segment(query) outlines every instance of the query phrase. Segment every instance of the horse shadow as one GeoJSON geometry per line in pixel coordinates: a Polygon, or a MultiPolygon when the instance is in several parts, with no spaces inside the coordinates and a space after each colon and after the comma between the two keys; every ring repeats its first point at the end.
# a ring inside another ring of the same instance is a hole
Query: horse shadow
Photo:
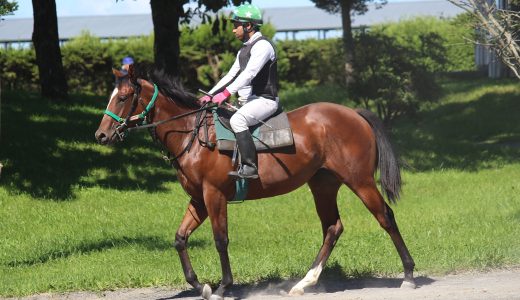
{"type": "MultiPolygon", "coordinates": [[[[325,268],[321,277],[316,285],[305,289],[306,294],[325,294],[369,288],[394,289],[399,289],[402,282],[402,278],[382,278],[367,274],[360,276],[346,274],[339,264],[335,263],[329,267],[325,268]]],[[[273,297],[288,296],[288,291],[301,279],[284,279],[278,275],[274,275],[252,284],[235,284],[227,291],[226,298],[230,297],[237,300],[250,298],[254,296],[273,297]]],[[[181,291],[171,297],[159,298],[156,300],[164,300],[188,298],[196,298],[200,296],[197,290],[192,289],[181,291]]],[[[435,282],[435,280],[426,276],[419,276],[415,278],[417,287],[426,286],[435,282]]],[[[211,286],[215,290],[216,286],[211,286]]]]}

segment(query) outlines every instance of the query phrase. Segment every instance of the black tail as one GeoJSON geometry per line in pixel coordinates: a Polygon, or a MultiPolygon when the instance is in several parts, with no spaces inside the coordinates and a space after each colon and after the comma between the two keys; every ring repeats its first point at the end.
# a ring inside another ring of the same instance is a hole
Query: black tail
{"type": "Polygon", "coordinates": [[[391,144],[385,132],[384,126],[381,120],[373,113],[364,109],[357,109],[356,112],[364,118],[371,126],[375,135],[378,153],[378,167],[380,170],[380,181],[383,190],[390,202],[394,203],[400,198],[401,184],[401,180],[400,169],[398,161],[391,144]]]}

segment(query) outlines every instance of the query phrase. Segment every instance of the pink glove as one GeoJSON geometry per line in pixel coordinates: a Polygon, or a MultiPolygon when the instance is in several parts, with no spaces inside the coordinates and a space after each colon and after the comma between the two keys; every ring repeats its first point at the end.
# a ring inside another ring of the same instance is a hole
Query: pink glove
{"type": "Polygon", "coordinates": [[[202,104],[204,104],[211,101],[211,97],[207,95],[204,96],[200,98],[199,97],[199,102],[202,104]]]}
{"type": "Polygon", "coordinates": [[[219,105],[221,104],[228,99],[231,95],[227,89],[223,89],[225,90],[213,96],[212,101],[213,103],[217,103],[219,105]]]}

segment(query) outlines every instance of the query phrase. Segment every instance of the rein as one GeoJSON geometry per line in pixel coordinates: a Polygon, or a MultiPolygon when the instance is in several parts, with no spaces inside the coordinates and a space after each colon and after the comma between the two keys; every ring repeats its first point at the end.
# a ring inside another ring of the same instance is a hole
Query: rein
{"type": "Polygon", "coordinates": [[[175,161],[185,153],[189,151],[201,127],[204,126],[205,130],[205,141],[199,141],[204,145],[211,148],[214,147],[214,143],[208,141],[208,134],[207,121],[204,122],[206,118],[202,116],[202,112],[209,110],[217,106],[218,105],[207,105],[210,103],[205,103],[201,108],[166,119],[149,124],[140,125],[146,122],[146,119],[149,113],[154,106],[158,96],[159,90],[156,84],[154,82],[154,93],[150,101],[144,110],[139,114],[131,116],[137,107],[139,94],[141,90],[141,86],[137,85],[134,92],[132,107],[127,117],[123,118],[112,112],[108,108],[103,112],[120,124],[115,127],[114,135],[117,135],[121,142],[126,137],[129,132],[141,129],[154,129],[159,125],[189,116],[194,114],[198,114],[196,120],[195,128],[193,129],[191,138],[188,144],[181,152],[181,153],[173,158],[169,158],[170,152],[167,159],[175,161]],[[135,127],[129,127],[128,121],[134,121],[139,120],[135,127]]]}
{"type": "Polygon", "coordinates": [[[202,108],[192,111],[175,116],[172,117],[164,120],[159,121],[149,124],[139,126],[126,129],[130,132],[136,130],[149,128],[154,127],[156,127],[162,124],[182,118],[202,111],[206,111],[216,106],[206,106],[206,103],[202,108]]]}

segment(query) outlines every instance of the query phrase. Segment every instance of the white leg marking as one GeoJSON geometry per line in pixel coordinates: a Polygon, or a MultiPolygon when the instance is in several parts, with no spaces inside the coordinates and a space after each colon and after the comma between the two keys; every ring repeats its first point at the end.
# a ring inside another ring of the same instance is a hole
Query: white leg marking
{"type": "Polygon", "coordinates": [[[308,271],[308,272],[304,278],[293,287],[289,293],[289,295],[293,296],[298,295],[303,295],[304,293],[304,288],[311,286],[316,284],[321,273],[323,268],[321,262],[318,266],[308,271]]]}

